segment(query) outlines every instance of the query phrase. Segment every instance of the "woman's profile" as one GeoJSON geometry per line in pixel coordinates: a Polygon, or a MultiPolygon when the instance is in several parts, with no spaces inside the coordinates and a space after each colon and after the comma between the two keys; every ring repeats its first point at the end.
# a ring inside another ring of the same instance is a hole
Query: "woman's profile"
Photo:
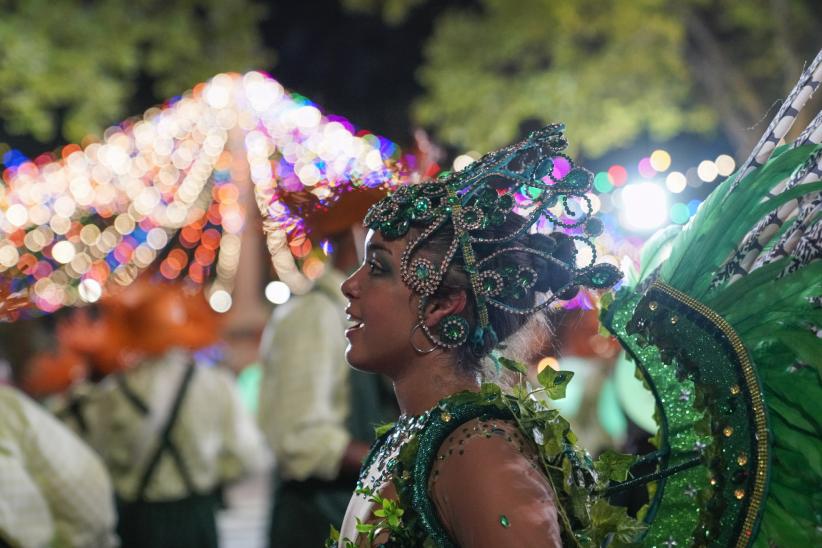
{"type": "MultiPolygon", "coordinates": [[[[595,263],[596,255],[586,234],[597,234],[602,226],[590,217],[591,207],[584,195],[592,177],[562,154],[566,142],[558,124],[533,133],[525,142],[488,155],[463,171],[421,184],[404,187],[372,208],[365,221],[369,229],[364,264],[341,286],[350,303],[347,360],[356,369],[382,373],[392,380],[402,416],[378,441],[362,469],[358,491],[352,498],[341,531],[342,543],[422,545],[427,541],[440,545],[481,546],[557,546],[574,536],[569,527],[584,527],[582,513],[590,511],[589,483],[594,485],[584,453],[573,451],[567,423],[553,411],[515,408],[531,404],[505,395],[495,386],[481,384],[482,369],[495,361],[517,369],[513,362],[495,353],[504,346],[508,355],[527,338],[521,335],[540,322],[540,312],[556,300],[573,298],[580,286],[607,288],[621,277],[612,265],[595,263]],[[540,430],[556,429],[556,446],[547,450],[522,433],[523,420],[540,430]],[[579,229],[579,235],[531,233],[531,225],[546,218],[562,226],[579,229]],[[579,266],[579,249],[588,248],[590,261],[579,266]],[[573,490],[556,483],[571,480],[573,490]],[[572,499],[580,504],[579,512],[572,511],[572,499]],[[558,470],[557,474],[545,473],[549,466],[558,470]]],[[[604,538],[605,530],[589,532],[604,538]]]]}

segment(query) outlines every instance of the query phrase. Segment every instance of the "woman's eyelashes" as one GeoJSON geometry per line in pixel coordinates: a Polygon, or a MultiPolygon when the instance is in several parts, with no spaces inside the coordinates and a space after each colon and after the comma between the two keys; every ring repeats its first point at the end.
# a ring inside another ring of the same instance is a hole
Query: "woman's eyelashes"
{"type": "Polygon", "coordinates": [[[388,267],[381,262],[378,258],[373,256],[368,259],[367,265],[370,273],[373,275],[378,275],[386,273],[389,271],[388,267]]]}

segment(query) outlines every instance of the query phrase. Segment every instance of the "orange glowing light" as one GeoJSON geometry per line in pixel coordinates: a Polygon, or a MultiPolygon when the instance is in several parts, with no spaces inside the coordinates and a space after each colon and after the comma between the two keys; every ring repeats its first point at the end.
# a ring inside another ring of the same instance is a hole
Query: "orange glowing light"
{"type": "Polygon", "coordinates": [[[161,262],[160,267],[160,271],[161,275],[167,279],[171,280],[177,278],[180,273],[180,269],[175,268],[174,264],[167,259],[161,262]]]}
{"type": "Polygon", "coordinates": [[[196,250],[194,256],[196,262],[204,266],[207,266],[213,263],[216,254],[214,250],[201,245],[196,250]]]}
{"type": "Polygon", "coordinates": [[[178,271],[182,270],[188,262],[188,256],[183,250],[179,248],[174,248],[168,255],[167,259],[166,259],[173,268],[178,271]]]}
{"type": "Polygon", "coordinates": [[[608,170],[608,174],[610,182],[615,186],[620,186],[624,185],[627,181],[628,175],[627,170],[621,165],[616,164],[611,166],[608,170]]]}
{"type": "Polygon", "coordinates": [[[206,268],[198,262],[193,262],[189,268],[188,273],[189,278],[193,281],[198,284],[202,284],[205,280],[206,268]]]}
{"type": "Polygon", "coordinates": [[[189,225],[180,230],[180,238],[183,243],[190,246],[197,243],[200,238],[200,230],[196,228],[191,225],[189,225]]]}
{"type": "Polygon", "coordinates": [[[76,152],[82,152],[82,148],[76,144],[68,144],[62,148],[61,155],[63,159],[67,159],[70,155],[76,152]]]}
{"type": "Polygon", "coordinates": [[[91,267],[87,273],[85,277],[93,279],[102,285],[107,279],[110,273],[110,268],[108,264],[103,259],[94,263],[91,267]]]}
{"type": "Polygon", "coordinates": [[[236,203],[239,197],[239,190],[237,186],[233,184],[229,183],[221,186],[216,190],[217,195],[217,199],[221,202],[225,204],[232,204],[236,203]]]}
{"type": "Polygon", "coordinates": [[[218,230],[211,228],[204,231],[201,237],[201,245],[209,249],[215,250],[219,247],[221,236],[218,230]]]}
{"type": "Polygon", "coordinates": [[[30,253],[25,253],[27,254],[22,255],[18,261],[17,266],[18,270],[27,275],[31,275],[38,261],[34,255],[30,253]]]}

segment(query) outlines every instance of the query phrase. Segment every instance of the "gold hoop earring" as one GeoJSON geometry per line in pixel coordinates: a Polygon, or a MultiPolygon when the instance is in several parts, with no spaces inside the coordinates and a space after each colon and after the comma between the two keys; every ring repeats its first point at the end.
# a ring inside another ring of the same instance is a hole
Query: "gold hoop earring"
{"type": "MultiPolygon", "coordinates": [[[[418,321],[413,327],[409,337],[409,341],[412,347],[418,354],[425,355],[429,354],[439,347],[432,341],[432,347],[428,349],[421,349],[417,347],[414,343],[413,338],[416,331],[423,325],[423,321],[418,321]]],[[[427,332],[425,337],[428,338],[427,332]]],[[[422,331],[425,333],[425,330],[422,331]]]]}

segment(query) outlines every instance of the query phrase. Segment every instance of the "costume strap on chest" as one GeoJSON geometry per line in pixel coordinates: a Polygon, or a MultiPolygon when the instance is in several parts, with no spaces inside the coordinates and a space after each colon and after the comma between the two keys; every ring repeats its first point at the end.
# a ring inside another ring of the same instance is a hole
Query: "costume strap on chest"
{"type": "Polygon", "coordinates": [[[394,476],[400,493],[409,494],[414,511],[418,514],[421,524],[430,537],[441,547],[448,548],[456,546],[439,520],[436,508],[428,493],[428,482],[439,448],[450,435],[465,423],[474,419],[490,419],[511,420],[515,418],[508,409],[490,403],[486,405],[467,404],[434,409],[425,427],[418,435],[418,447],[413,470],[403,470],[394,476]]]}

